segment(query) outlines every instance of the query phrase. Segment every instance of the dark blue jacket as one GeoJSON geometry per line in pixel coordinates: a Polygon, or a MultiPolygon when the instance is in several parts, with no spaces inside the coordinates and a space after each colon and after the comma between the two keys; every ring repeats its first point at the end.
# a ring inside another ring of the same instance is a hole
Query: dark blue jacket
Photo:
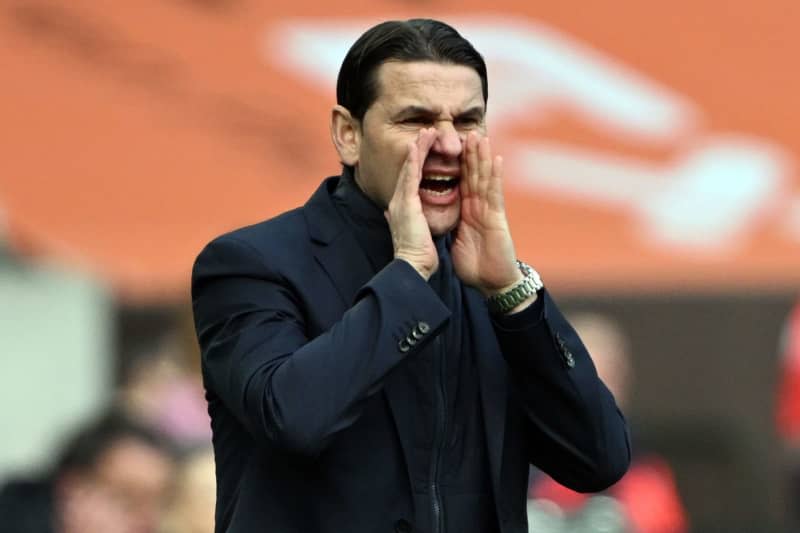
{"type": "MultiPolygon", "coordinates": [[[[405,261],[393,260],[375,276],[367,258],[330,200],[338,178],[328,178],[303,207],[215,239],[199,254],[192,276],[192,298],[214,437],[218,481],[217,532],[322,533],[332,532],[371,533],[413,530],[414,518],[408,471],[410,429],[416,415],[408,409],[410,389],[392,371],[441,333],[451,314],[430,286],[405,261]],[[406,339],[422,337],[411,347],[406,339]]],[[[544,303],[507,318],[492,319],[479,292],[464,286],[463,325],[470,330],[480,377],[480,391],[493,491],[502,533],[527,532],[526,501],[529,462],[577,491],[600,491],[622,477],[631,459],[626,424],[610,393],[599,379],[587,352],[544,288],[539,295],[544,303]]]]}

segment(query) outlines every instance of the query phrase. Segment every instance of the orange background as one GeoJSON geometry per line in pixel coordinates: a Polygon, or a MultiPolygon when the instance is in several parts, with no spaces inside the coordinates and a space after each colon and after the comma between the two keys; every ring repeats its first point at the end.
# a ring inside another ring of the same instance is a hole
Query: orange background
{"type": "MultiPolygon", "coordinates": [[[[106,279],[121,297],[142,301],[168,300],[186,296],[191,261],[205,242],[221,232],[269,217],[303,202],[323,177],[339,172],[326,123],[335,97],[332,85],[313,82],[281,66],[281,49],[264,50],[267,29],[304,19],[330,23],[430,16],[442,19],[501,15],[550,27],[692,102],[702,117],[697,127],[708,134],[740,134],[766,142],[782,151],[785,171],[780,191],[731,245],[714,252],[648,243],[630,213],[520,186],[524,176],[508,176],[508,204],[519,255],[537,266],[549,284],[565,292],[602,291],[784,290],[800,286],[800,230],[800,188],[794,164],[800,152],[800,69],[796,69],[800,4],[794,0],[775,0],[759,3],[723,0],[661,2],[564,0],[559,2],[496,0],[490,4],[474,1],[373,1],[363,6],[303,0],[276,5],[256,0],[148,0],[110,3],[93,0],[0,0],[0,62],[3,80],[0,103],[0,211],[6,215],[9,242],[24,253],[70,261],[106,279]]],[[[659,143],[622,139],[590,124],[570,107],[552,107],[544,120],[520,119],[500,135],[496,148],[522,141],[545,140],[636,159],[667,168],[695,138],[659,143]]]]}

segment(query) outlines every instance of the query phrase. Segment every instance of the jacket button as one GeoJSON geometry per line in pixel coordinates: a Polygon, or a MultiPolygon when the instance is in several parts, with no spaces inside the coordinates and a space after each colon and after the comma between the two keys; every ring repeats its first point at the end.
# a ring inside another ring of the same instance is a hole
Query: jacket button
{"type": "Polygon", "coordinates": [[[398,343],[398,347],[399,351],[403,353],[407,353],[410,349],[410,345],[407,343],[406,339],[401,339],[398,343]]]}
{"type": "Polygon", "coordinates": [[[411,524],[407,520],[403,519],[400,519],[395,522],[395,533],[411,533],[413,529],[411,524]]]}
{"type": "Polygon", "coordinates": [[[560,333],[556,332],[556,335],[555,335],[557,343],[558,344],[560,348],[564,349],[566,345],[564,340],[560,333]]]}
{"type": "Polygon", "coordinates": [[[423,334],[427,334],[430,330],[430,326],[425,322],[424,321],[420,321],[417,325],[418,330],[423,334]]]}
{"type": "Polygon", "coordinates": [[[417,344],[417,339],[410,335],[406,337],[405,341],[411,346],[413,346],[417,344]]]}

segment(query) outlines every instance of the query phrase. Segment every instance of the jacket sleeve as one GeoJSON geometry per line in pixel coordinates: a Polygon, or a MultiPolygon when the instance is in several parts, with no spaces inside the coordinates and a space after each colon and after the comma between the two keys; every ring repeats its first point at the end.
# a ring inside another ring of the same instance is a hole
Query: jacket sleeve
{"type": "Polygon", "coordinates": [[[509,365],[514,397],[526,416],[529,436],[529,456],[531,463],[550,475],[558,482],[576,491],[591,492],[603,490],[619,480],[627,470],[631,456],[629,435],[625,420],[612,395],[597,375],[593,362],[579,337],[558,309],[546,289],[542,289],[538,301],[517,314],[492,318],[501,350],[509,365]]]}
{"type": "MultiPolygon", "coordinates": [[[[357,421],[364,400],[379,390],[386,374],[405,358],[411,356],[442,330],[451,313],[424,280],[407,262],[395,260],[377,274],[359,291],[351,308],[327,331],[310,339],[305,318],[309,315],[284,275],[267,265],[258,251],[248,243],[229,235],[215,240],[201,252],[193,266],[192,295],[195,323],[202,353],[205,387],[220,399],[255,438],[292,452],[310,455],[318,455],[333,435],[357,421]],[[400,341],[423,322],[428,326],[422,339],[409,349],[400,341]]],[[[314,305],[327,305],[322,300],[314,305]]]]}

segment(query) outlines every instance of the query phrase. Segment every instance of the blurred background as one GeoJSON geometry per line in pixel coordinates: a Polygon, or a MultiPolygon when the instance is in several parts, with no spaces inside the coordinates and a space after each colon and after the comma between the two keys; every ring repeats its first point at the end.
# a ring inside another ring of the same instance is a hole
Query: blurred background
{"type": "Polygon", "coordinates": [[[208,532],[214,487],[208,455],[209,432],[189,303],[189,276],[194,256],[211,237],[302,204],[323,178],[339,172],[327,129],[338,66],[355,38],[368,27],[387,18],[434,17],[453,24],[485,56],[489,69],[489,123],[493,144],[506,160],[507,202],[518,254],[537,268],[598,359],[598,366],[624,404],[637,454],[631,473],[608,494],[587,498],[566,492],[540,473],[532,473],[529,510],[532,532],[780,532],[797,530],[800,498],[800,191],[800,71],[796,67],[800,5],[796,0],[735,1],[543,0],[380,0],[352,2],[233,0],[147,0],[111,3],[94,0],[0,0],[0,486],[0,521],[8,525],[20,502],[33,502],[73,520],[72,531],[208,532]],[[80,509],[98,507],[107,484],[121,483],[119,512],[87,517],[80,509]],[[119,461],[153,475],[143,480],[118,471],[110,458],[125,453],[119,461]],[[122,515],[140,525],[126,530],[122,515]]]}

